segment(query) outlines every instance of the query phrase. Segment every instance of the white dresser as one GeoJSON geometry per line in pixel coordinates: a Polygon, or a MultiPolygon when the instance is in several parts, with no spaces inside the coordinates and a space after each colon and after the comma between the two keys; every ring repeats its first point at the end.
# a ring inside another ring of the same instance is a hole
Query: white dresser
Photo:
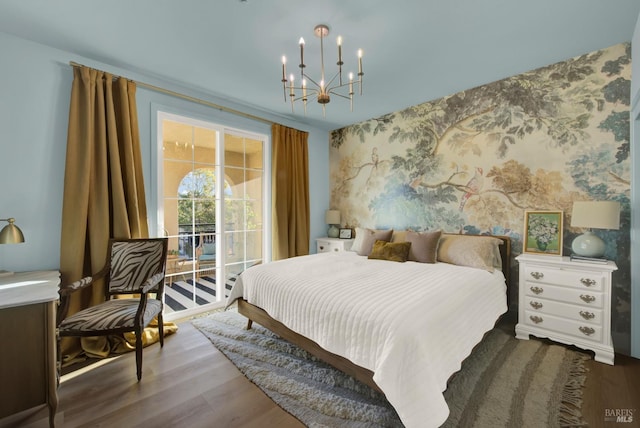
{"type": "Polygon", "coordinates": [[[35,272],[22,272],[0,278],[0,375],[3,393],[0,402],[0,426],[24,426],[41,420],[40,410],[47,410],[49,426],[53,427],[58,401],[57,391],[56,324],[56,306],[58,298],[59,273],[55,271],[39,271],[35,272]]]}
{"type": "Polygon", "coordinates": [[[614,350],[611,337],[611,274],[618,268],[614,262],[600,263],[570,261],[569,257],[540,256],[524,254],[515,258],[519,263],[519,300],[518,323],[515,329],[517,339],[529,339],[529,335],[549,338],[555,341],[594,351],[596,361],[614,365],[614,350]]]}
{"type": "Polygon", "coordinates": [[[355,239],[348,239],[332,238],[324,237],[322,238],[316,238],[316,246],[317,244],[316,253],[331,252],[338,252],[349,251],[355,239]]]}

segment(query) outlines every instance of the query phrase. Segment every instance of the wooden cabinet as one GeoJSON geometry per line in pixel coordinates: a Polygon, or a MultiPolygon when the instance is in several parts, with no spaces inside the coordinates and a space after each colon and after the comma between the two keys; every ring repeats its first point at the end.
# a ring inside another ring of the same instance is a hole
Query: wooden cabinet
{"type": "Polygon", "coordinates": [[[53,270],[43,272],[26,272],[0,277],[0,378],[2,382],[0,400],[0,426],[19,426],[28,422],[34,422],[32,418],[43,408],[48,408],[49,426],[54,426],[54,420],[58,402],[57,391],[57,362],[56,353],[57,345],[55,328],[56,304],[58,297],[59,274],[53,270]]]}
{"type": "Polygon", "coordinates": [[[316,239],[317,253],[332,252],[338,252],[349,251],[353,243],[354,239],[350,239],[330,238],[326,237],[316,239]]]}
{"type": "Polygon", "coordinates": [[[516,337],[520,339],[528,339],[530,335],[549,338],[555,341],[594,351],[596,360],[614,365],[614,350],[611,335],[611,275],[617,268],[614,262],[601,263],[572,261],[567,257],[536,256],[524,254],[515,258],[520,263],[518,324],[516,326],[516,337]]]}

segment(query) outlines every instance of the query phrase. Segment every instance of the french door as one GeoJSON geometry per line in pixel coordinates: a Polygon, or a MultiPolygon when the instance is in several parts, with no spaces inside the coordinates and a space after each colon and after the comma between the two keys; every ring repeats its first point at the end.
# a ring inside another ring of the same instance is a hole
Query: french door
{"type": "Polygon", "coordinates": [[[170,239],[165,289],[165,314],[169,320],[222,306],[237,276],[249,266],[262,262],[265,252],[265,152],[266,136],[254,134],[195,119],[160,112],[158,116],[159,161],[158,166],[158,230],[170,239]]]}

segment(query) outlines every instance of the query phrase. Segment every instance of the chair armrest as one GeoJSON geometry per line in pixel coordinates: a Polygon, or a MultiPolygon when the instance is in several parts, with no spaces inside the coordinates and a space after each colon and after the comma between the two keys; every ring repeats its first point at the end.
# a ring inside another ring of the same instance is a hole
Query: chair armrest
{"type": "Polygon", "coordinates": [[[93,281],[105,276],[109,268],[108,264],[100,271],[90,276],[85,277],[70,284],[60,288],[59,293],[60,296],[67,296],[76,291],[84,288],[92,284],[93,281]]]}
{"type": "Polygon", "coordinates": [[[156,274],[150,278],[146,280],[142,287],[141,292],[142,293],[147,293],[155,288],[160,282],[164,280],[165,275],[164,272],[161,272],[156,274]]]}
{"type": "Polygon", "coordinates": [[[63,287],[58,290],[60,296],[67,296],[76,291],[86,287],[93,283],[94,277],[88,276],[63,287]]]}

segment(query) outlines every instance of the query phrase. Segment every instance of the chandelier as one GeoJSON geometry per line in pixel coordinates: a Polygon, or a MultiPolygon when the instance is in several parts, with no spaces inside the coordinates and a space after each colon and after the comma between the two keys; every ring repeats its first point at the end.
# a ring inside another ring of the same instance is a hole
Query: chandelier
{"type": "Polygon", "coordinates": [[[301,82],[299,86],[295,85],[295,77],[291,73],[287,81],[286,62],[286,57],[282,56],[282,77],[284,100],[287,101],[287,87],[292,109],[294,113],[294,102],[303,101],[305,116],[306,114],[307,102],[315,100],[322,105],[323,117],[325,116],[325,107],[330,101],[332,95],[348,99],[350,103],[351,111],[353,111],[353,104],[354,84],[358,85],[360,95],[362,95],[362,82],[363,78],[362,61],[362,49],[357,50],[358,62],[358,79],[354,81],[354,74],[350,71],[348,82],[343,82],[342,71],[342,36],[337,38],[338,55],[336,64],[338,68],[336,73],[328,81],[325,76],[324,57],[324,38],[329,35],[329,27],[320,23],[314,29],[314,34],[320,38],[320,78],[318,82],[305,73],[304,50],[305,43],[303,37],[299,39],[300,53],[300,72],[301,82]]]}

